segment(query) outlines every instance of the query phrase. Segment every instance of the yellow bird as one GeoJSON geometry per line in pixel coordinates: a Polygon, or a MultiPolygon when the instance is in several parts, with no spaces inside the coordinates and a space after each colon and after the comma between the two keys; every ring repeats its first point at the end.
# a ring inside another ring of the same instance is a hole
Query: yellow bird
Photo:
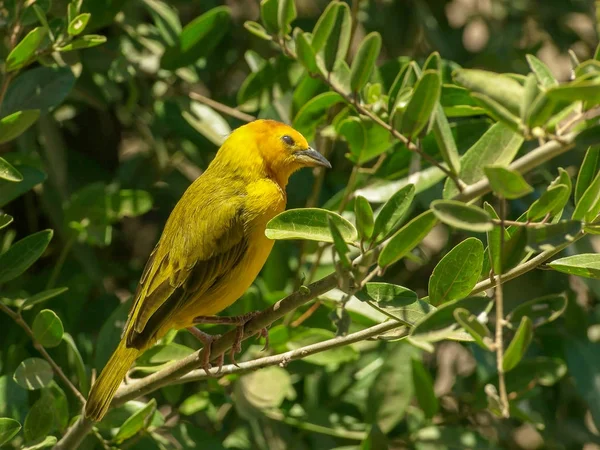
{"type": "Polygon", "coordinates": [[[92,388],[85,407],[85,416],[94,421],[100,421],[107,411],[117,389],[136,358],[170,330],[186,328],[202,340],[206,349],[205,367],[208,367],[208,355],[213,338],[194,327],[198,323],[236,323],[241,329],[251,315],[232,318],[214,316],[237,300],[253,282],[264,264],[273,246],[273,241],[265,236],[266,223],[286,207],[285,188],[292,173],[303,167],[332,166],[322,155],[310,147],[302,135],[285,124],[270,120],[257,120],[235,130],[226,140],[205,172],[191,184],[170,214],[162,234],[143,271],[120,343],[92,388]]]}

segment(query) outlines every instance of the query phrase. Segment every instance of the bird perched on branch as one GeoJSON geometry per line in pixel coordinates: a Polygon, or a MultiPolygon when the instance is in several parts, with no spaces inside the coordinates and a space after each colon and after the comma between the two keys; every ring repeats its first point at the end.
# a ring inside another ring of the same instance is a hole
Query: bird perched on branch
{"type": "Polygon", "coordinates": [[[205,172],[190,185],[171,213],[158,243],[151,254],[141,276],[121,341],[92,388],[85,407],[85,417],[98,422],[105,415],[117,389],[136,358],[170,330],[187,328],[203,342],[205,348],[204,369],[210,368],[210,345],[215,338],[195,328],[197,323],[230,323],[238,326],[238,340],[232,349],[232,354],[239,349],[244,325],[253,314],[236,317],[214,316],[239,298],[253,282],[267,259],[274,243],[264,235],[267,222],[286,208],[286,186],[291,174],[303,167],[332,166],[322,155],[310,147],[302,135],[285,124],[270,120],[257,120],[237,129],[228,137],[205,172]]]}

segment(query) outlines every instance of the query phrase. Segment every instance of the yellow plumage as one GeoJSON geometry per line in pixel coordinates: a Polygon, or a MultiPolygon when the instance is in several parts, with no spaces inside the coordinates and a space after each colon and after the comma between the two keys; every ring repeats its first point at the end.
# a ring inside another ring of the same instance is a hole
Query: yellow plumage
{"type": "Polygon", "coordinates": [[[144,269],[121,341],[91,390],[85,409],[85,416],[97,422],[104,416],[118,387],[138,355],[151,346],[171,329],[181,329],[193,326],[195,317],[217,314],[238,299],[252,283],[264,264],[273,246],[273,241],[266,238],[264,233],[267,222],[286,207],[285,187],[290,175],[301,167],[322,165],[330,166],[325,159],[309,147],[304,137],[287,125],[269,120],[258,120],[235,130],[225,142],[208,168],[186,191],[171,213],[161,236],[144,269]]]}

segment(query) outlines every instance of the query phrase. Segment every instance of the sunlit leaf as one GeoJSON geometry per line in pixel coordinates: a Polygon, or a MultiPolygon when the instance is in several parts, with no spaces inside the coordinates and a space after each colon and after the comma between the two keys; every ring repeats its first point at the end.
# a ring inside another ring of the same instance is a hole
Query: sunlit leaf
{"type": "Polygon", "coordinates": [[[26,270],[42,255],[52,238],[53,234],[53,230],[44,230],[28,236],[15,243],[4,253],[0,255],[0,284],[14,279],[26,270]]]}
{"type": "Polygon", "coordinates": [[[431,205],[432,210],[439,220],[451,226],[456,228],[479,232],[483,232],[491,230],[493,226],[492,219],[486,211],[473,205],[468,205],[458,201],[448,200],[435,200],[431,205]]]}
{"type": "Polygon", "coordinates": [[[13,379],[22,387],[29,390],[35,390],[40,389],[48,385],[53,380],[53,372],[51,366],[46,360],[39,358],[28,358],[20,363],[13,376],[13,379]]]}
{"type": "Polygon", "coordinates": [[[354,226],[344,218],[330,211],[317,208],[304,208],[300,209],[293,209],[285,211],[274,218],[267,225],[266,232],[266,236],[271,239],[303,239],[326,242],[333,242],[328,223],[328,217],[334,222],[346,242],[353,243],[357,240],[358,235],[354,226]]]}
{"type": "Polygon", "coordinates": [[[372,241],[377,242],[381,239],[385,239],[399,228],[401,222],[412,202],[415,192],[415,185],[409,184],[400,189],[390,197],[388,201],[383,205],[376,216],[374,226],[372,241]]]}
{"type": "Polygon", "coordinates": [[[552,268],[560,272],[583,277],[600,279],[600,254],[591,253],[593,254],[582,254],[560,258],[547,264],[552,268]]]}
{"type": "Polygon", "coordinates": [[[21,424],[17,421],[13,419],[9,418],[4,418],[0,418],[0,445],[3,445],[10,441],[21,429],[21,424]]]}
{"type": "Polygon", "coordinates": [[[61,320],[53,311],[46,309],[39,312],[35,318],[32,327],[33,332],[36,339],[43,347],[55,347],[61,343],[64,332],[64,328],[61,320]]]}
{"type": "Polygon", "coordinates": [[[47,32],[46,27],[36,27],[27,34],[11,51],[6,58],[6,63],[5,70],[8,72],[22,68],[32,62],[35,56],[35,53],[41,44],[47,32]]]}
{"type": "Polygon", "coordinates": [[[521,360],[525,354],[531,342],[533,335],[533,325],[531,320],[529,317],[523,316],[521,320],[520,324],[512,340],[505,351],[503,361],[503,368],[505,372],[512,370],[521,360]]]}
{"type": "Polygon", "coordinates": [[[497,194],[508,199],[514,199],[519,198],[532,192],[533,189],[518,172],[502,166],[486,166],[484,170],[493,191],[497,194]]]}
{"type": "MultiPolygon", "coordinates": [[[[32,125],[36,122],[40,114],[40,110],[27,110],[16,112],[0,120],[0,143],[7,142],[19,136],[24,132],[32,125]]],[[[14,181],[20,181],[19,179],[14,181]]],[[[0,171],[2,171],[1,166],[0,171]]]]}
{"type": "Polygon", "coordinates": [[[381,253],[378,259],[378,263],[381,267],[385,267],[396,262],[408,254],[411,250],[415,248],[429,232],[438,221],[432,211],[426,211],[409,222],[393,235],[381,253]]]}
{"type": "Polygon", "coordinates": [[[140,431],[148,426],[150,418],[154,413],[156,409],[156,399],[151,399],[146,405],[128,418],[119,429],[114,439],[116,443],[120,443],[136,435],[140,431]]]}
{"type": "Polygon", "coordinates": [[[352,92],[356,92],[362,89],[367,82],[375,66],[381,47],[381,35],[377,32],[372,32],[365,37],[361,43],[352,63],[351,70],[351,79],[350,83],[352,92]]]}

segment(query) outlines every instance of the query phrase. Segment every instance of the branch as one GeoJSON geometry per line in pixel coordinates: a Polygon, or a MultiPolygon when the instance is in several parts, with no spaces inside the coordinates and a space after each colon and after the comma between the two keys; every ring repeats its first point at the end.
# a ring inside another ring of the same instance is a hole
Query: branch
{"type": "Polygon", "coordinates": [[[24,320],[20,314],[13,311],[7,306],[0,302],[0,309],[4,312],[25,331],[32,341],[33,345],[37,350],[51,366],[54,372],[74,394],[81,403],[84,404],[86,399],[72,383],[42,345],[36,339],[32,330],[24,320]]]}
{"type": "MultiPolygon", "coordinates": [[[[121,388],[117,393],[111,406],[117,406],[142,395],[148,394],[165,385],[176,382],[200,366],[202,349],[185,358],[155,373],[121,388]]],[[[276,303],[268,309],[258,315],[247,324],[244,339],[252,336],[289,312],[337,286],[336,274],[332,273],[322,279],[304,287],[276,303]]],[[[510,168],[524,174],[574,147],[575,133],[570,133],[562,138],[562,142],[551,141],[535,149],[511,164],[510,168]]],[[[57,444],[54,450],[74,450],[90,431],[94,424],[81,416],[57,444]]],[[[573,242],[571,241],[551,250],[543,252],[529,261],[511,270],[502,276],[502,281],[506,282],[531,270],[538,266],[573,242]]],[[[453,199],[467,202],[473,200],[491,191],[489,181],[485,178],[480,181],[467,187],[453,199]]],[[[213,343],[212,349],[214,356],[227,351],[234,342],[235,330],[232,330],[213,343]]],[[[471,294],[471,296],[495,286],[496,280],[484,280],[476,285],[471,294]]],[[[404,325],[396,322],[386,322],[392,329],[404,325]]],[[[361,332],[364,336],[371,337],[372,327],[361,332]]],[[[271,357],[270,361],[277,361],[277,356],[271,357]]],[[[382,334],[380,328],[373,335],[382,334]]],[[[575,239],[581,238],[584,233],[580,233],[575,239]]],[[[323,352],[329,348],[320,347],[323,352]]],[[[265,363],[257,363],[264,367],[265,363]]],[[[301,352],[306,348],[296,350],[301,352]]]]}
{"type": "Polygon", "coordinates": [[[196,92],[190,91],[187,95],[192,99],[198,101],[220,112],[245,122],[251,122],[257,119],[256,117],[238,110],[238,109],[230,107],[226,105],[204,96],[196,92]]]}

